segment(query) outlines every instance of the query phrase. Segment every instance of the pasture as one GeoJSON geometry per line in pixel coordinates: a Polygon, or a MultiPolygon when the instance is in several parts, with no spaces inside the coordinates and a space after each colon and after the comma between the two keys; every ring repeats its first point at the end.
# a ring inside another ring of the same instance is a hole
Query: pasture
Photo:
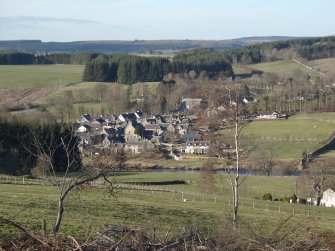
{"type": "Polygon", "coordinates": [[[81,82],[84,69],[84,65],[63,65],[58,64],[54,65],[0,65],[0,87],[5,88],[31,88],[54,87],[60,87],[76,83],[81,82]]]}
{"type": "Polygon", "coordinates": [[[315,71],[308,69],[300,64],[297,63],[292,60],[288,60],[284,59],[286,60],[280,60],[272,62],[263,63],[248,65],[252,68],[263,71],[265,73],[272,73],[287,77],[295,77],[295,75],[300,74],[306,74],[310,76],[315,77],[316,75],[315,71]]]}
{"type": "MultiPolygon", "coordinates": [[[[215,175],[215,187],[211,190],[205,190],[199,185],[200,173],[132,173],[118,173],[115,179],[119,182],[135,182],[175,180],[186,179],[190,181],[190,185],[154,186],[145,186],[131,185],[127,188],[117,189],[116,198],[110,197],[106,191],[94,188],[73,192],[66,203],[64,223],[61,227],[61,234],[68,234],[83,238],[88,237],[105,227],[112,224],[124,224],[134,227],[142,226],[155,227],[162,231],[180,231],[183,227],[188,226],[217,227],[218,223],[227,220],[231,214],[231,195],[226,175],[215,175]]],[[[303,224],[310,222],[319,230],[335,230],[335,209],[303,205],[264,201],[259,199],[264,192],[271,192],[274,198],[279,198],[286,195],[291,196],[294,190],[295,177],[278,177],[248,176],[240,189],[240,213],[241,219],[256,227],[262,227],[262,232],[275,228],[281,218],[292,217],[303,224]]],[[[49,186],[10,184],[0,184],[0,199],[2,203],[0,210],[0,215],[11,218],[24,223],[36,231],[40,231],[41,221],[45,218],[49,232],[56,217],[56,203],[57,195],[56,188],[49,186]]],[[[13,233],[13,229],[6,227],[2,227],[0,235],[4,236],[13,233]]]]}
{"type": "Polygon", "coordinates": [[[246,141],[254,142],[261,151],[273,151],[277,158],[287,160],[298,160],[304,150],[310,151],[322,145],[325,140],[335,131],[335,113],[316,113],[312,114],[304,114],[292,116],[285,120],[254,121],[246,125],[243,130],[243,134],[245,135],[246,141]]]}

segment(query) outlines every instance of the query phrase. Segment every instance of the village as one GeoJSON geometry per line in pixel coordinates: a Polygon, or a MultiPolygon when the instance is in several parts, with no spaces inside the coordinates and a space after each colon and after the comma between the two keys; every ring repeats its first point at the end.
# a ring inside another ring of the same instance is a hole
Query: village
{"type": "MultiPolygon", "coordinates": [[[[93,154],[98,153],[104,150],[112,150],[123,148],[127,153],[138,154],[150,151],[164,151],[177,160],[188,154],[198,154],[203,155],[207,154],[211,143],[206,136],[216,129],[210,128],[209,123],[204,122],[199,126],[199,116],[194,111],[199,109],[202,99],[183,98],[175,111],[170,114],[158,114],[147,118],[141,111],[131,112],[126,112],[119,115],[109,114],[101,115],[95,118],[89,114],[84,114],[77,120],[76,129],[77,136],[80,138],[80,151],[85,150],[93,154]]],[[[286,119],[287,115],[277,112],[270,112],[251,115],[243,115],[246,121],[259,120],[269,120],[286,119]]],[[[222,147],[226,152],[231,149],[231,145],[223,143],[222,147]]],[[[224,107],[218,107],[217,110],[211,110],[210,113],[216,115],[218,110],[224,109],[224,107]]],[[[240,100],[246,104],[252,102],[245,98],[240,100]]]]}

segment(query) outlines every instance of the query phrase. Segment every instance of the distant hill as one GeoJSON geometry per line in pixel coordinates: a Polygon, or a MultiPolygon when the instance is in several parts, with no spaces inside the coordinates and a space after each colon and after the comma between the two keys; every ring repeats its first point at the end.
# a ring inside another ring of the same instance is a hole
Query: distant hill
{"type": "Polygon", "coordinates": [[[278,41],[294,39],[294,37],[280,36],[270,36],[268,37],[249,37],[226,40],[136,40],[132,41],[112,40],[90,41],[58,42],[43,42],[40,40],[14,40],[0,41],[0,50],[13,50],[23,52],[69,52],[92,51],[108,53],[139,53],[153,51],[174,51],[198,48],[210,48],[216,50],[223,50],[235,48],[240,48],[244,46],[266,42],[278,41]]]}

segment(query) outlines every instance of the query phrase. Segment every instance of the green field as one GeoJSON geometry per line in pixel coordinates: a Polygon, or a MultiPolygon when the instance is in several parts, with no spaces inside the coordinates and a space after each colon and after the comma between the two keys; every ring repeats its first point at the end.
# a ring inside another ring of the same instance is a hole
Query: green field
{"type": "Polygon", "coordinates": [[[8,88],[22,87],[27,88],[32,87],[57,87],[64,86],[70,84],[81,82],[84,69],[84,65],[14,65],[0,65],[0,87],[10,87],[8,88]]]}
{"type": "Polygon", "coordinates": [[[240,67],[236,65],[234,65],[233,68],[234,74],[238,74],[236,75],[243,74],[251,74],[251,71],[250,71],[243,69],[240,67]]]}
{"type": "Polygon", "coordinates": [[[279,60],[274,62],[255,64],[249,65],[250,67],[255,69],[260,70],[266,73],[272,73],[288,77],[293,77],[297,74],[304,73],[302,74],[307,74],[313,77],[317,76],[316,75],[315,71],[311,70],[310,70],[299,64],[291,60],[279,60]]]}
{"type": "Polygon", "coordinates": [[[298,160],[304,150],[310,151],[321,145],[335,130],[335,113],[317,113],[313,114],[304,114],[292,116],[285,120],[258,121],[254,121],[250,123],[245,127],[243,132],[248,140],[249,138],[257,144],[259,149],[266,151],[273,150],[275,154],[279,159],[294,160],[298,160]]]}
{"type": "MultiPolygon", "coordinates": [[[[66,203],[64,221],[61,227],[61,234],[68,234],[83,238],[95,233],[106,226],[113,224],[125,224],[131,226],[155,226],[161,230],[172,229],[178,232],[185,226],[192,226],[213,227],[218,222],[226,220],[231,214],[231,198],[226,176],[216,175],[216,188],[212,191],[204,191],[198,187],[199,174],[195,173],[124,173],[116,177],[119,180],[128,181],[152,181],[185,179],[193,181],[190,185],[158,186],[146,186],[139,190],[117,190],[115,201],[105,191],[97,189],[87,189],[81,192],[73,192],[66,203]],[[170,192],[163,192],[151,190],[157,188],[163,188],[170,192]]],[[[259,199],[263,193],[268,192],[272,193],[274,199],[285,195],[289,196],[293,194],[293,188],[295,177],[265,177],[249,176],[241,187],[240,194],[240,213],[241,219],[255,226],[261,226],[264,231],[271,229],[277,225],[279,220],[294,215],[294,219],[301,221],[317,221],[318,229],[329,230],[335,230],[335,213],[334,209],[302,205],[295,205],[279,202],[267,202],[259,199]]],[[[24,223],[31,228],[38,232],[43,218],[47,221],[48,232],[49,232],[56,217],[56,189],[48,186],[28,185],[0,184],[0,215],[11,218],[24,223]]],[[[8,227],[1,227],[0,236],[11,234],[14,230],[8,227]]]]}

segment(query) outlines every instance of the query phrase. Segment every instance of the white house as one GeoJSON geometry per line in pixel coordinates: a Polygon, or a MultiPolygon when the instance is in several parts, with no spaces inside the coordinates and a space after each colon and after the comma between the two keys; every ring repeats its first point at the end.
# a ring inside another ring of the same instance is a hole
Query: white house
{"type": "Polygon", "coordinates": [[[260,119],[283,119],[287,118],[286,114],[284,114],[276,112],[271,112],[273,113],[269,112],[271,113],[262,113],[260,114],[255,118],[260,119]]]}
{"type": "Polygon", "coordinates": [[[182,145],[181,150],[182,153],[191,154],[205,154],[208,152],[209,144],[210,144],[209,141],[195,141],[191,142],[189,141],[182,145]]]}
{"type": "Polygon", "coordinates": [[[335,192],[331,189],[330,188],[323,192],[323,193],[320,203],[320,205],[327,207],[335,207],[335,192]]]}

